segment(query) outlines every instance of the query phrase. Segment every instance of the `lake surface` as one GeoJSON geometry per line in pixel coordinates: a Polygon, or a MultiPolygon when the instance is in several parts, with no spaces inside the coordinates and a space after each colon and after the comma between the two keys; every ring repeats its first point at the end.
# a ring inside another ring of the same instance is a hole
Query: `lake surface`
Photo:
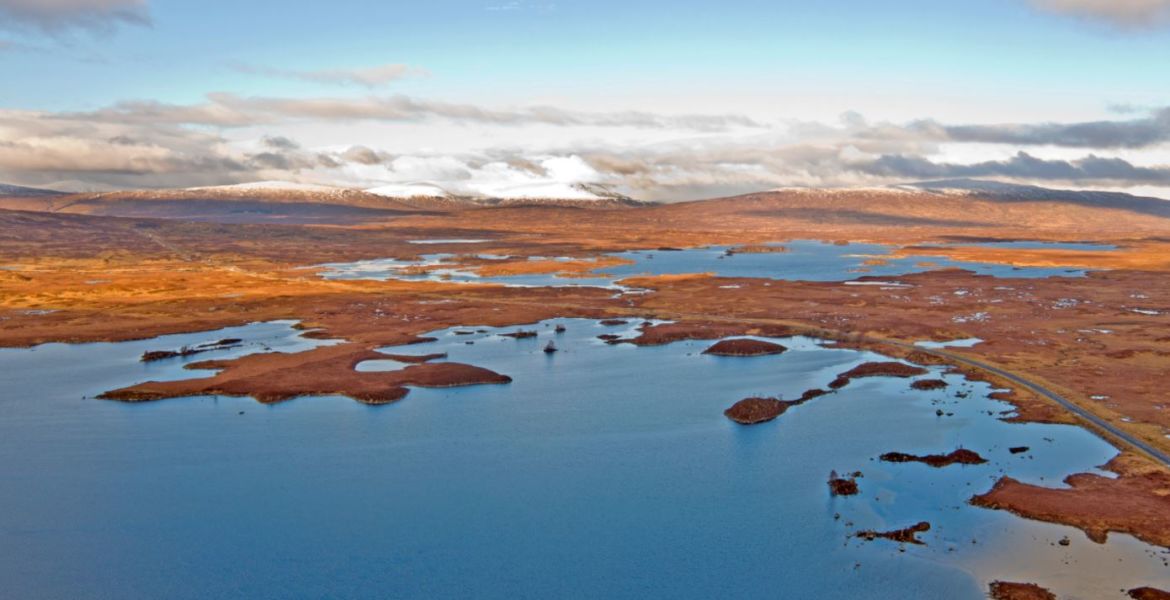
{"type": "MultiPolygon", "coordinates": [[[[457,256],[449,254],[429,254],[416,261],[387,259],[325,264],[322,276],[331,279],[367,279],[440,280],[464,283],[499,283],[516,286],[579,286],[616,287],[619,280],[640,275],[708,273],[721,277],[760,278],[795,281],[846,281],[865,276],[890,277],[943,268],[961,268],[980,274],[1005,278],[1084,277],[1085,270],[1055,267],[1016,267],[1002,264],[953,260],[944,256],[892,256],[892,246],[859,243],[837,244],[805,240],[780,243],[787,251],[767,253],[736,253],[733,247],[719,246],[668,251],[659,250],[622,252],[608,255],[632,261],[627,265],[600,268],[593,272],[595,276],[566,278],[550,274],[480,277],[472,269],[460,268],[451,262],[457,256]],[[426,273],[408,273],[403,270],[421,265],[441,267],[426,273]]],[[[1006,242],[1003,244],[1034,244],[1022,242],[1006,242]]]]}
{"type": "Polygon", "coordinates": [[[6,598],[464,598],[713,598],[982,598],[989,579],[1037,581],[1073,598],[1121,598],[1118,588],[1170,583],[1157,550],[1121,534],[1098,546],[1075,529],[1033,522],[964,503],[1003,474],[1047,486],[1108,461],[1116,451],[1084,430],[1067,426],[1006,424],[992,416],[1010,407],[987,398],[990,387],[948,375],[950,390],[918,393],[904,379],[862,379],[760,426],[739,427],[720,413],[750,394],[795,396],[878,354],[823,347],[807,337],[780,340],[792,350],[779,356],[744,359],[701,355],[710,342],[684,342],[652,348],[602,344],[596,335],[630,331],[581,319],[538,323],[539,340],[516,340],[496,335],[516,327],[468,336],[439,331],[436,342],[389,350],[401,354],[449,353],[451,360],[480,365],[514,377],[512,385],[413,391],[399,403],[375,408],[337,397],[306,398],[267,407],[249,399],[201,397],[132,405],[89,399],[103,391],[147,379],[190,377],[182,358],[143,365],[140,353],[238,336],[244,347],[190,357],[201,361],[260,350],[297,351],[319,344],[281,322],[116,344],[52,345],[0,351],[5,381],[0,398],[0,577],[6,598]],[[917,464],[884,464],[873,459],[886,451],[947,452],[963,445],[992,460],[991,464],[938,470],[917,464]],[[920,547],[849,538],[857,528],[898,529],[924,519],[934,524],[920,547]],[[829,470],[864,472],[859,497],[832,499],[826,491],[829,470]],[[549,338],[563,350],[550,356],[540,350],[549,338]],[[1010,455],[1008,446],[1030,445],[1028,455],[1010,455]],[[569,328],[557,337],[554,322],[569,328]]]}

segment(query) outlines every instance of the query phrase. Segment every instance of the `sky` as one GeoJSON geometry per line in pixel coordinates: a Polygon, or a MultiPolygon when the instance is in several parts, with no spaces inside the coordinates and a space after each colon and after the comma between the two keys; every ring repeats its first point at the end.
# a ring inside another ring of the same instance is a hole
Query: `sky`
{"type": "Polygon", "coordinates": [[[787,187],[857,187],[954,178],[990,179],[1051,187],[1105,189],[1170,198],[1170,0],[824,0],[820,2],[723,0],[489,0],[248,2],[141,0],[0,0],[0,182],[69,190],[190,187],[274,180],[394,190],[441,189],[468,195],[585,197],[601,188],[646,200],[687,200],[787,187]]]}

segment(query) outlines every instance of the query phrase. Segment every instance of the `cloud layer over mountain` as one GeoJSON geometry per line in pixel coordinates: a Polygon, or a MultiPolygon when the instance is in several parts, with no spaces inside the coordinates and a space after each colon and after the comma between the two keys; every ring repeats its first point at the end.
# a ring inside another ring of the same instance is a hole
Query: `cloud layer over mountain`
{"type": "Polygon", "coordinates": [[[739,115],[670,115],[635,112],[583,112],[546,106],[503,108],[436,102],[400,96],[354,99],[246,98],[228,94],[210,94],[207,101],[192,106],[130,101],[86,112],[0,111],[0,178],[42,186],[61,181],[89,181],[99,187],[176,187],[284,179],[364,187],[425,182],[457,193],[507,196],[570,191],[578,184],[601,184],[638,198],[675,200],[780,187],[878,185],[918,179],[973,177],[1118,188],[1170,184],[1170,167],[1162,164],[1136,164],[1130,159],[1105,154],[1109,149],[1158,150],[1170,137],[1170,109],[1159,109],[1135,118],[1083,123],[948,124],[931,121],[874,124],[853,113],[834,124],[777,120],[771,123],[739,115]],[[455,150],[390,150],[370,144],[346,144],[344,134],[328,145],[308,146],[283,130],[325,123],[365,122],[425,122],[430,127],[474,127],[498,132],[500,142],[455,150]],[[621,144],[579,133],[609,129],[672,132],[667,141],[621,144]],[[569,142],[539,148],[509,143],[534,128],[558,127],[569,142]],[[960,160],[962,147],[993,148],[994,159],[960,160]],[[1074,156],[1051,156],[1053,149],[1074,156]]]}

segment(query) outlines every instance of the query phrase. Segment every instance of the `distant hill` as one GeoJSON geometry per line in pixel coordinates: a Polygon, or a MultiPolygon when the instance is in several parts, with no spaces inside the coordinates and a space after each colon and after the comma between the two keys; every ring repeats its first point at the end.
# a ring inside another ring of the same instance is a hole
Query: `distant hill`
{"type": "Polygon", "coordinates": [[[973,179],[952,179],[911,183],[892,187],[896,188],[920,190],[938,194],[960,194],[1011,202],[1060,202],[1088,206],[1118,208],[1160,216],[1170,217],[1170,201],[1158,198],[1144,197],[1118,192],[1109,192],[1086,190],[1068,190],[973,179]]]}
{"type": "Polygon", "coordinates": [[[114,191],[67,194],[46,191],[36,194],[13,187],[11,194],[0,188],[0,209],[140,218],[156,218],[229,223],[348,224],[373,222],[405,215],[491,207],[548,206],[600,209],[628,208],[644,205],[600,187],[580,186],[575,193],[588,198],[486,198],[458,196],[434,184],[420,183],[385,186],[364,190],[293,182],[266,181],[252,183],[179,189],[114,191]]]}
{"type": "Polygon", "coordinates": [[[53,190],[29,187],[0,183],[0,197],[5,196],[40,197],[64,195],[66,193],[53,190]]]}
{"type": "MultiPolygon", "coordinates": [[[[1121,193],[1063,190],[972,180],[947,180],[858,189],[784,189],[726,198],[671,204],[642,203],[599,186],[580,186],[572,191],[577,197],[472,197],[456,195],[433,183],[419,182],[364,190],[287,182],[267,182],[170,190],[142,190],[73,194],[27,192],[28,188],[0,194],[0,209],[137,218],[161,218],[201,222],[353,225],[382,222],[410,215],[445,214],[461,211],[484,210],[476,219],[500,223],[518,219],[538,219],[538,227],[577,227],[573,211],[622,212],[614,218],[635,229],[639,223],[676,223],[686,230],[762,227],[774,229],[779,237],[800,234],[818,238],[835,236],[862,239],[871,231],[936,231],[944,235],[1008,235],[1026,235],[1029,230],[1084,231],[1087,239],[1106,232],[1115,237],[1141,231],[1141,235],[1170,236],[1170,201],[1121,193]],[[516,216],[522,210],[532,210],[531,214],[516,216]]],[[[530,187],[525,193],[541,191],[530,187]]]]}
{"type": "Polygon", "coordinates": [[[859,240],[905,236],[983,236],[995,238],[1043,239],[1044,232],[1060,232],[1063,239],[1075,241],[1067,236],[1076,233],[1076,239],[1149,237],[1163,238],[1170,235],[1170,201],[1115,193],[1066,191],[1026,186],[981,185],[974,182],[930,182],[878,188],[846,189],[783,189],[724,198],[662,205],[648,210],[647,220],[660,219],[684,229],[708,228],[776,231],[778,238],[839,239],[859,240]]]}
{"type": "Polygon", "coordinates": [[[394,198],[410,203],[425,201],[442,204],[455,208],[488,207],[517,207],[538,206],[604,209],[634,208],[654,204],[635,200],[600,184],[588,184],[580,183],[569,185],[558,184],[516,187],[508,190],[507,195],[495,196],[477,196],[456,194],[433,182],[413,182],[402,184],[394,184],[368,189],[367,192],[394,198]]]}
{"type": "Polygon", "coordinates": [[[658,205],[653,202],[640,201],[627,198],[610,198],[586,200],[578,199],[535,198],[485,198],[472,201],[482,207],[499,207],[504,208],[527,207],[539,207],[572,208],[602,210],[600,209],[615,210],[647,207],[658,205]]]}
{"type": "Polygon", "coordinates": [[[137,190],[59,195],[47,197],[0,197],[0,208],[48,212],[141,218],[157,218],[230,223],[343,224],[354,224],[425,212],[428,208],[359,190],[283,182],[260,182],[249,184],[162,190],[137,190]]]}

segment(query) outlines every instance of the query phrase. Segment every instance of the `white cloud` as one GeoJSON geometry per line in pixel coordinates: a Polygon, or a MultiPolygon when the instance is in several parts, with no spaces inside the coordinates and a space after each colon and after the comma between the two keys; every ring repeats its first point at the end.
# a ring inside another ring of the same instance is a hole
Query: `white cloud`
{"type": "Polygon", "coordinates": [[[506,198],[543,198],[590,199],[595,195],[579,186],[583,184],[597,184],[607,179],[577,155],[566,156],[538,157],[532,161],[539,168],[534,171],[501,161],[488,163],[471,172],[471,177],[460,187],[478,195],[506,198]]]}
{"type": "Polygon", "coordinates": [[[520,126],[537,124],[567,126],[621,127],[702,131],[722,131],[737,128],[763,129],[769,127],[743,115],[727,114],[695,114],[667,115],[636,111],[594,112],[569,110],[551,106],[496,108],[415,98],[403,95],[345,98],[317,97],[313,98],[245,97],[230,93],[218,92],[207,94],[205,102],[194,104],[170,104],[153,101],[125,101],[94,111],[69,114],[70,118],[110,123],[161,123],[175,125],[203,125],[221,127],[242,127],[298,120],[345,122],[361,121],[410,122],[431,119],[442,119],[467,123],[520,126]]]}
{"type": "Polygon", "coordinates": [[[409,190],[441,188],[457,194],[503,197],[592,197],[596,185],[643,200],[686,200],[793,186],[837,187],[886,184],[945,177],[990,177],[1018,182],[1091,187],[1170,187],[1170,151],[1163,110],[1130,119],[1076,124],[1022,123],[976,127],[926,121],[903,124],[869,121],[852,113],[834,123],[794,122],[769,128],[690,131],[667,116],[630,112],[584,113],[560,109],[489,109],[472,105],[434,103],[403,97],[384,99],[254,99],[212,94],[208,102],[196,105],[126,103],[85,114],[0,110],[0,181],[31,185],[70,180],[123,188],[192,186],[276,180],[409,190]]]}

